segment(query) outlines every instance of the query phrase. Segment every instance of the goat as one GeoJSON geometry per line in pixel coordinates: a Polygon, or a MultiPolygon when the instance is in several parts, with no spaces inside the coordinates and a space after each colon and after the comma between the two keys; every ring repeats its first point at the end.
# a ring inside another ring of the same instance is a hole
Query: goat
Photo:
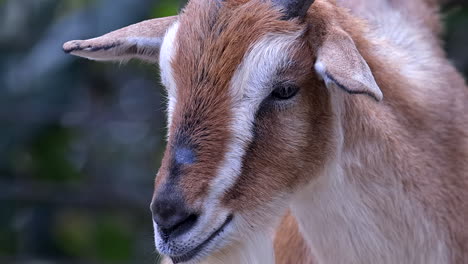
{"type": "Polygon", "coordinates": [[[175,263],[275,263],[341,263],[468,263],[468,90],[463,79],[446,58],[438,36],[441,28],[436,11],[438,5],[432,0],[224,0],[191,0],[178,16],[148,20],[93,39],[66,42],[63,49],[68,53],[96,60],[120,61],[136,58],[160,64],[162,82],[168,91],[168,144],[157,176],[151,205],[157,250],[175,263]]]}

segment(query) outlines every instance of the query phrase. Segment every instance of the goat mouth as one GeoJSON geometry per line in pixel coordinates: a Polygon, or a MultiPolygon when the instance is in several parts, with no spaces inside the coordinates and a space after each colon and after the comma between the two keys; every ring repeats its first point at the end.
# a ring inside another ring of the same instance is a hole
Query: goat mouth
{"type": "Polygon", "coordinates": [[[226,218],[225,222],[204,241],[197,246],[193,249],[186,253],[182,255],[176,256],[169,256],[173,262],[175,264],[181,263],[189,261],[194,258],[202,252],[210,242],[212,242],[225,228],[232,220],[234,215],[230,215],[226,218]]]}

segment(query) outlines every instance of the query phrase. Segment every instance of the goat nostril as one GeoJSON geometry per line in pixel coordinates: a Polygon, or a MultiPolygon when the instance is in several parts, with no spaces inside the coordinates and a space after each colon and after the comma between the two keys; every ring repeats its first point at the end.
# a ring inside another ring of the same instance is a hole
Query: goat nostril
{"type": "Polygon", "coordinates": [[[190,214],[184,218],[181,218],[181,220],[176,222],[172,222],[172,225],[164,225],[158,226],[159,231],[161,236],[164,241],[168,240],[170,236],[172,237],[176,237],[185,233],[191,229],[196,223],[198,219],[198,215],[196,214],[190,214]]]}
{"type": "Polygon", "coordinates": [[[186,232],[194,226],[199,216],[188,208],[186,203],[181,194],[176,190],[174,190],[175,186],[166,186],[160,191],[152,202],[151,209],[154,221],[162,238],[166,240],[170,237],[174,237],[186,232]]]}

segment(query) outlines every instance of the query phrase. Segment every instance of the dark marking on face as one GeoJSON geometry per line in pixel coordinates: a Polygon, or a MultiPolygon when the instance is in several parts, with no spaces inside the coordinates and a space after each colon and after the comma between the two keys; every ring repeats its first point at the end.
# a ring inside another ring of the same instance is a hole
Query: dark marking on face
{"type": "Polygon", "coordinates": [[[190,148],[184,147],[176,147],[175,150],[174,159],[176,163],[182,165],[186,165],[193,164],[195,161],[195,156],[194,152],[190,148]]]}
{"type": "Polygon", "coordinates": [[[306,16],[308,10],[312,4],[313,4],[314,0],[273,0],[273,3],[278,6],[283,10],[284,14],[284,15],[282,19],[287,20],[294,18],[302,18],[306,16]]]}
{"type": "Polygon", "coordinates": [[[179,130],[176,136],[175,143],[172,148],[172,156],[169,169],[170,177],[168,182],[176,185],[179,179],[184,173],[184,167],[194,164],[196,160],[196,149],[191,143],[190,137],[186,135],[190,132],[188,131],[179,130]]]}
{"type": "Polygon", "coordinates": [[[175,159],[176,158],[173,158],[170,164],[169,170],[169,174],[168,183],[174,184],[178,182],[179,179],[182,174],[182,164],[176,162],[175,159]]]}
{"type": "Polygon", "coordinates": [[[158,231],[162,239],[166,242],[187,232],[195,225],[199,215],[189,209],[180,189],[176,186],[172,184],[166,184],[160,189],[158,193],[153,199],[151,206],[154,222],[158,224],[158,231]]]}

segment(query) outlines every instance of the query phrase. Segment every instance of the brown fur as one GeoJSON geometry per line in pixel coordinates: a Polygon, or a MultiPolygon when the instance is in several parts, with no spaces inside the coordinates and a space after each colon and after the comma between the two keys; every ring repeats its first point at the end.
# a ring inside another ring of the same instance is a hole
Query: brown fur
{"type": "MultiPolygon", "coordinates": [[[[446,241],[451,249],[450,258],[452,263],[465,263],[468,258],[468,237],[466,226],[468,218],[468,136],[468,105],[468,91],[463,80],[453,67],[446,61],[444,53],[439,45],[432,45],[432,59],[433,67],[428,67],[424,75],[427,81],[417,84],[405,78],[397,69],[388,66],[388,62],[376,59],[371,43],[363,37],[366,33],[366,28],[361,22],[350,17],[347,12],[335,7],[331,10],[324,6],[316,5],[313,9],[310,24],[318,24],[320,16],[327,18],[330,24],[336,23],[353,37],[361,53],[369,64],[385,96],[384,107],[376,109],[371,102],[362,97],[347,97],[345,103],[346,107],[345,128],[346,134],[345,141],[347,150],[357,148],[364,141],[375,141],[382,145],[382,154],[373,153],[373,155],[383,159],[398,171],[395,173],[401,176],[400,183],[409,199],[416,201],[424,207],[431,221],[436,222],[438,227],[450,234],[450,240],[446,241]],[[422,99],[418,91],[430,90],[430,98],[422,99]],[[332,10],[333,13],[323,13],[332,10]]],[[[396,1],[393,3],[405,13],[412,11],[427,19],[422,25],[421,36],[431,44],[430,38],[437,39],[434,35],[428,35],[424,28],[430,29],[438,35],[440,25],[436,17],[431,16],[433,11],[421,2],[396,1]],[[413,6],[418,6],[418,12],[413,6]]],[[[362,170],[356,170],[356,175],[360,175],[361,184],[366,184],[376,180],[386,185],[387,178],[375,179],[379,172],[372,169],[373,160],[367,158],[368,162],[360,165],[368,170],[366,174],[362,174],[362,170]]],[[[322,35],[320,28],[316,36],[322,35]]]]}
{"type": "Polygon", "coordinates": [[[345,261],[370,262],[377,259],[383,262],[421,260],[428,254],[434,254],[449,263],[466,263],[468,257],[468,90],[464,81],[445,57],[438,37],[441,29],[434,0],[351,0],[347,1],[316,0],[305,19],[281,20],[281,13],[267,2],[258,0],[232,0],[222,1],[192,0],[179,17],[180,26],[172,65],[178,100],[173,114],[168,145],[156,182],[155,195],[170,180],[174,147],[183,144],[196,150],[196,163],[182,168],[179,182],[175,183],[182,191],[187,202],[195,210],[200,208],[221,163],[229,142],[235,137],[229,126],[234,115],[231,111],[237,100],[230,89],[233,76],[251,47],[265,36],[272,33],[283,34],[304,30],[302,37],[290,50],[294,62],[278,73],[278,77],[292,81],[301,88],[291,104],[282,109],[265,107],[257,113],[253,137],[242,160],[242,170],[233,187],[224,194],[221,204],[235,215],[249,220],[249,228],[240,232],[253,233],[283,215],[286,206],[279,204],[276,212],[270,203],[280,196],[285,198],[297,220],[287,213],[277,230],[275,245],[276,257],[279,263],[309,263],[314,260],[343,260],[343,256],[354,257],[345,261]],[[367,71],[366,67],[355,67],[362,56],[385,98],[379,103],[367,96],[347,94],[333,85],[325,85],[314,69],[315,62],[322,58],[330,65],[327,72],[353,92],[369,83],[349,82],[352,77],[367,71]],[[344,201],[326,185],[334,177],[341,177],[347,188],[339,191],[358,191],[358,198],[349,196],[349,208],[334,208],[344,201]],[[297,196],[308,187],[310,197],[310,212],[294,211],[297,196]],[[333,231],[351,223],[357,226],[345,230],[339,246],[345,245],[340,252],[330,246],[333,231]],[[344,175],[330,175],[326,173],[335,158],[344,156],[338,165],[344,175]],[[401,26],[396,31],[386,19],[401,26]],[[330,204],[324,202],[326,195],[333,195],[330,204]],[[329,220],[336,220],[341,226],[330,226],[329,220]],[[389,249],[381,250],[376,244],[382,243],[389,249]],[[309,213],[309,219],[299,218],[303,213],[309,213]],[[305,233],[308,227],[315,227],[312,233],[305,233]],[[338,213],[354,210],[355,215],[338,213]],[[365,234],[376,240],[370,243],[365,234]]]}
{"type": "Polygon", "coordinates": [[[297,223],[293,216],[288,212],[286,216],[285,215],[283,219],[276,231],[275,238],[275,248],[276,264],[310,264],[315,263],[311,250],[308,246],[306,242],[302,237],[297,223]]]}
{"type": "MultiPolygon", "coordinates": [[[[179,101],[175,110],[174,119],[171,130],[176,131],[183,131],[197,147],[197,154],[198,162],[186,171],[180,185],[188,200],[191,204],[205,196],[209,181],[215,176],[228,140],[233,135],[225,125],[229,124],[231,104],[229,90],[229,85],[234,73],[251,44],[256,42],[263,35],[274,32],[279,33],[297,30],[297,25],[284,21],[279,20],[279,14],[271,9],[270,5],[243,1],[230,1],[221,7],[214,1],[191,1],[180,16],[180,30],[177,41],[178,45],[175,58],[172,63],[176,80],[179,101]],[[194,16],[200,19],[193,20],[194,16]]],[[[170,136],[169,145],[176,139],[170,136]]],[[[161,185],[157,181],[156,188],[161,185]]],[[[165,159],[163,163],[171,161],[165,159]]]]}

